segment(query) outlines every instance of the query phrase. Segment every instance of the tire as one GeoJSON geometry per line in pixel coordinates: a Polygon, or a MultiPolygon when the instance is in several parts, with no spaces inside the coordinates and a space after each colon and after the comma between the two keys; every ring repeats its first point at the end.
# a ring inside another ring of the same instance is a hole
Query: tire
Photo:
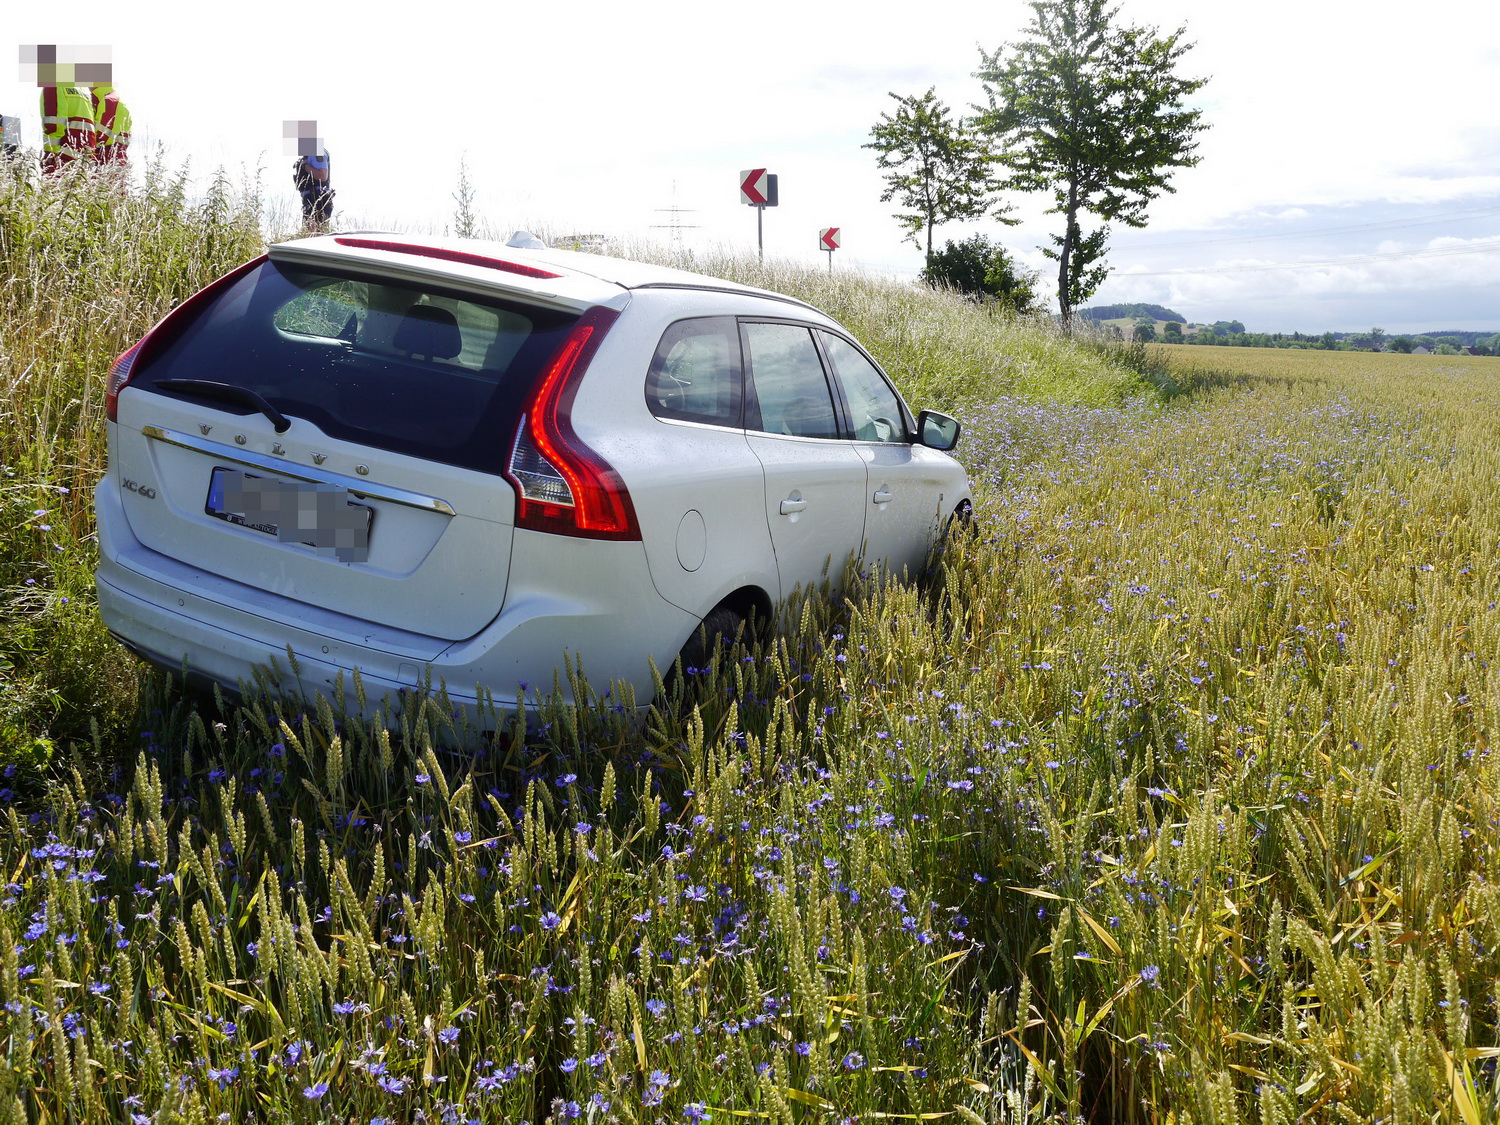
{"type": "Polygon", "coordinates": [[[943,541],[948,541],[961,536],[971,536],[976,529],[973,517],[972,505],[968,500],[964,500],[957,507],[945,523],[941,537],[943,541]]]}
{"type": "Polygon", "coordinates": [[[694,631],[680,651],[679,657],[682,673],[685,677],[691,677],[709,664],[714,653],[719,647],[733,644],[746,625],[746,616],[727,606],[721,605],[711,611],[694,631]]]}

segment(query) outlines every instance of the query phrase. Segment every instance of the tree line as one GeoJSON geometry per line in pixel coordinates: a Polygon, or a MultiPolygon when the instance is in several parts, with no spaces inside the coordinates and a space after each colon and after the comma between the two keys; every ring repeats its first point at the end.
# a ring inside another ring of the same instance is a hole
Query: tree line
{"type": "Polygon", "coordinates": [[[982,235],[937,250],[933,234],[940,224],[989,217],[1006,226],[1017,222],[1000,198],[1002,192],[1039,193],[1052,197],[1046,212],[1060,216],[1060,228],[1042,252],[1057,263],[1056,293],[1063,326],[1108,277],[1107,249],[1112,223],[1144,227],[1149,203],[1171,187],[1174,170],[1198,164],[1197,137],[1206,127],[1199,111],[1182,103],[1207,80],[1179,76],[1177,66],[1190,47],[1183,27],[1163,36],[1154,28],[1126,24],[1105,0],[1032,0],[1032,19],[1018,41],[983,52],[977,70],[987,103],[957,118],[931,87],[917,96],[891,93],[896,111],[881,114],[865,147],[875,150],[886,184],[881,201],[897,201],[906,239],[927,250],[926,278],[1027,311],[1036,300],[1039,276],[1020,268],[999,244],[982,235]]]}
{"type": "Polygon", "coordinates": [[[1419,346],[1435,354],[1456,355],[1469,348],[1477,355],[1500,355],[1500,335],[1480,332],[1461,332],[1443,335],[1423,334],[1388,336],[1383,329],[1355,332],[1325,332],[1321,334],[1247,332],[1239,321],[1222,321],[1185,333],[1177,322],[1167,322],[1160,332],[1151,320],[1143,320],[1132,326],[1132,338],[1139,341],[1202,345],[1313,350],[1384,351],[1410,354],[1419,346]]]}

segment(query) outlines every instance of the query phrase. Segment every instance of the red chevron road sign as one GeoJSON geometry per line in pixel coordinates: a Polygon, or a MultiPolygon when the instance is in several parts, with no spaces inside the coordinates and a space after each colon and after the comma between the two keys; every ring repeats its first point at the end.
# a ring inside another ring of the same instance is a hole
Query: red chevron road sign
{"type": "Polygon", "coordinates": [[[778,202],[777,177],[762,167],[740,171],[740,191],[742,203],[757,206],[777,206],[778,202]]]}

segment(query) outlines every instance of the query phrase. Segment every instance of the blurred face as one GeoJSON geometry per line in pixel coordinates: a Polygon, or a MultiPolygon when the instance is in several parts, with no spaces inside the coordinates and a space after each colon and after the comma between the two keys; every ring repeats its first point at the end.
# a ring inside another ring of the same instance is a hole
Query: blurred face
{"type": "Polygon", "coordinates": [[[74,85],[95,86],[112,84],[112,67],[109,48],[105,46],[85,46],[46,44],[22,46],[20,55],[22,81],[33,82],[39,87],[74,85]]]}

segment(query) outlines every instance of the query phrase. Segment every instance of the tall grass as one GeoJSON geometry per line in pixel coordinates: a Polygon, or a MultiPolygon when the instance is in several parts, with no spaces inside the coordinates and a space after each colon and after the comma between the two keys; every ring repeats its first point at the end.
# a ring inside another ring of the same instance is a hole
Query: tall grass
{"type": "Polygon", "coordinates": [[[104,386],[111,362],[175,304],[264,247],[256,190],[235,187],[219,175],[199,200],[186,197],[187,174],[148,162],[136,187],[85,173],[40,179],[29,163],[13,162],[0,169],[0,522],[0,669],[6,688],[0,696],[0,759],[45,760],[57,739],[87,737],[91,720],[117,732],[134,707],[137,676],[133,665],[108,638],[92,608],[93,530],[92,489],[105,465],[104,386]]]}
{"type": "MultiPolygon", "coordinates": [[[[63,775],[23,802],[6,789],[0,851],[0,1112],[13,1119],[281,1120],[1190,1122],[1479,1121],[1499,1118],[1500,947],[1496,659],[1500,656],[1500,460],[1494,361],[1193,349],[1192,393],[1172,401],[1087,393],[1059,403],[987,372],[955,375],[951,401],[967,402],[964,456],[976,479],[977,521],[922,582],[854,589],[846,601],[807,600],[772,645],[727,653],[683,700],[634,720],[603,690],[481,721],[493,736],[457,729],[440,692],[362,724],[327,702],[305,710],[260,700],[215,716],[148,685],[135,750],[123,756],[108,728],[78,760],[120,763],[104,780],[63,775]]],[[[819,297],[899,371],[902,352],[872,335],[880,300],[819,297]]],[[[1087,363],[1069,345],[990,338],[973,327],[974,353],[1056,348],[1056,372],[1087,363]]],[[[955,333],[948,309],[914,314],[955,333]]]]}

